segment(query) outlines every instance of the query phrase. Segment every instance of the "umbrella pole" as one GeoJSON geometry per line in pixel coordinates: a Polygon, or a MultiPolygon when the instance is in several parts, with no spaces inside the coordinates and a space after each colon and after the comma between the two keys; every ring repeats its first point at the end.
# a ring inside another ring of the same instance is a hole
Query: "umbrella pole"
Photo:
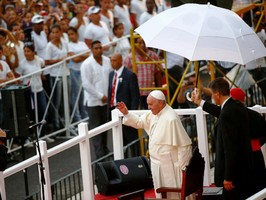
{"type": "Polygon", "coordinates": [[[200,74],[199,73],[199,62],[197,61],[194,62],[194,67],[196,74],[196,86],[194,87],[198,88],[198,83],[200,74]]]}
{"type": "Polygon", "coordinates": [[[211,61],[207,64],[209,64],[211,75],[211,81],[215,79],[215,65],[213,61],[211,61]]]}

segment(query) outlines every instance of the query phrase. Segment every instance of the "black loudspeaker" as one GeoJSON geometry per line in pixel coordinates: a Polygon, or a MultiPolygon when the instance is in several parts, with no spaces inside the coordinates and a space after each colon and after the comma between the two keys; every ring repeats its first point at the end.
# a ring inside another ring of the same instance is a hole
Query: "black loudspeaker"
{"type": "Polygon", "coordinates": [[[135,191],[140,189],[153,188],[153,184],[151,172],[149,162],[147,158],[143,156],[139,157],[129,158],[125,159],[112,161],[102,162],[96,163],[95,174],[95,182],[97,186],[99,193],[105,195],[111,195],[118,194],[135,191]]]}
{"type": "Polygon", "coordinates": [[[31,112],[31,97],[30,86],[22,85],[9,85],[2,89],[1,89],[3,108],[4,113],[3,114],[3,128],[7,130],[8,136],[8,138],[15,137],[21,137],[25,138],[28,137],[29,133],[30,118],[31,112]]]}

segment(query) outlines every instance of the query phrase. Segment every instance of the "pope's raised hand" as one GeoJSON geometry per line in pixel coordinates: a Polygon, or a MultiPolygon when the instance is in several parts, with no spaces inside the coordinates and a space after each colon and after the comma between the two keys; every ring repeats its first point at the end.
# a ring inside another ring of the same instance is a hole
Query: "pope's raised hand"
{"type": "Polygon", "coordinates": [[[127,115],[128,114],[128,110],[124,102],[117,102],[117,109],[119,109],[119,110],[123,115],[127,115]]]}

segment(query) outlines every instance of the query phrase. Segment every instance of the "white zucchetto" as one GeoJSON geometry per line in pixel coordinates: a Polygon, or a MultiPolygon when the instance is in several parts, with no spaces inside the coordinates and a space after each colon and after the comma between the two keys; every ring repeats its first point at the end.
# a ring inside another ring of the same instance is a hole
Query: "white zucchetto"
{"type": "Polygon", "coordinates": [[[158,90],[153,90],[155,91],[150,92],[150,95],[153,97],[158,100],[162,100],[165,101],[165,99],[166,101],[165,96],[162,91],[158,90]]]}

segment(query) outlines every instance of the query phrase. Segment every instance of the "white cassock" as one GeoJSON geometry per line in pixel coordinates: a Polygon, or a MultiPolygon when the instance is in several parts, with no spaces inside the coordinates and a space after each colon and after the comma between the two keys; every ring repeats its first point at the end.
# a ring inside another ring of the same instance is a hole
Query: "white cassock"
{"type": "MultiPolygon", "coordinates": [[[[160,187],[181,187],[182,170],[188,163],[192,155],[191,139],[189,137],[183,126],[179,117],[175,111],[167,104],[164,109],[159,113],[157,115],[153,115],[151,111],[148,112],[140,116],[130,113],[124,116],[123,123],[126,125],[131,126],[138,129],[142,128],[148,133],[149,137],[149,151],[151,163],[151,168],[155,190],[160,187]]],[[[180,199],[179,195],[176,193],[168,193],[167,199],[180,199]]],[[[156,193],[156,198],[161,198],[161,195],[156,193]]]]}

